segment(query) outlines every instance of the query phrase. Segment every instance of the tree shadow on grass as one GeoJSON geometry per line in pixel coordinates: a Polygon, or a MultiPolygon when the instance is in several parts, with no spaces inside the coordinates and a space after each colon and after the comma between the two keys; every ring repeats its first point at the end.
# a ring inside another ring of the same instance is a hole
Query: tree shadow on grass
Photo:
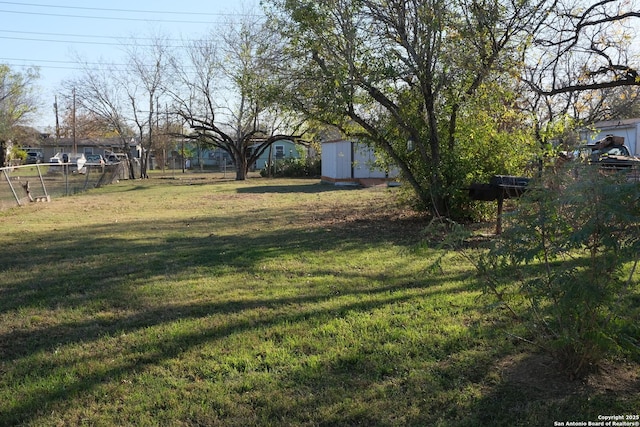
{"type": "MultiPolygon", "coordinates": [[[[152,308],[137,308],[133,310],[114,311],[113,306],[105,305],[106,311],[116,315],[105,318],[91,318],[79,321],[72,321],[30,330],[13,330],[0,335],[0,354],[6,362],[43,351],[49,351],[58,346],[89,342],[114,333],[126,333],[168,322],[201,318],[213,315],[230,315],[258,309],[275,311],[292,306],[305,306],[333,300],[346,299],[353,296],[363,299],[362,308],[358,302],[350,305],[348,309],[365,309],[377,306],[375,302],[368,308],[366,299],[378,299],[377,296],[386,301],[397,301],[403,298],[407,300],[440,294],[446,292],[436,287],[442,279],[431,280],[430,285],[426,287],[422,284],[410,283],[362,289],[342,289],[338,291],[332,288],[328,292],[312,293],[284,298],[262,299],[229,299],[219,302],[194,303],[185,305],[169,303],[152,308]],[[416,289],[404,298],[396,294],[410,289],[416,289]]],[[[119,304],[121,299],[128,297],[118,292],[111,292],[115,305],[119,304]]],[[[447,289],[446,293],[455,293],[456,289],[447,289]]],[[[456,290],[461,292],[465,289],[461,287],[456,290]]]]}
{"type": "Polygon", "coordinates": [[[28,422],[37,416],[39,409],[69,402],[105,382],[129,377],[135,373],[178,357],[182,354],[203,345],[209,345],[233,335],[259,330],[282,324],[306,323],[311,319],[328,321],[355,312],[367,312],[392,304],[398,304],[442,292],[443,291],[426,288],[415,294],[405,294],[384,288],[366,293],[380,297],[369,300],[363,297],[361,301],[349,301],[332,308],[324,308],[320,303],[327,300],[327,296],[314,296],[257,300],[165,306],[147,310],[109,320],[95,320],[46,328],[35,332],[14,332],[1,337],[0,342],[12,342],[14,350],[3,349],[6,362],[18,357],[27,357],[43,351],[51,352],[50,360],[43,364],[38,364],[36,371],[28,359],[18,362],[13,370],[4,372],[14,378],[31,377],[52,378],[46,390],[23,397],[18,404],[5,411],[0,420],[7,423],[28,422]],[[75,343],[86,345],[92,341],[111,336],[134,334],[176,321],[203,320],[205,325],[212,316],[227,316],[260,309],[260,318],[231,316],[221,324],[212,323],[209,327],[193,328],[191,332],[177,335],[163,335],[157,339],[141,338],[117,348],[117,352],[127,354],[126,363],[120,362],[109,368],[108,360],[115,356],[105,350],[106,354],[93,354],[80,358],[55,358],[51,344],[61,347],[75,343]],[[59,372],[71,372],[80,364],[84,363],[91,359],[90,365],[97,368],[71,380],[65,377],[59,378],[59,372]]]}
{"type": "MultiPolygon", "coordinates": [[[[364,248],[394,246],[409,248],[419,239],[420,224],[412,220],[392,222],[386,217],[375,218],[371,221],[347,220],[298,227],[261,231],[253,213],[242,213],[230,218],[196,218],[176,221],[124,222],[39,234],[14,240],[0,258],[0,272],[5,280],[0,289],[0,314],[19,317],[21,312],[33,317],[34,326],[6,329],[0,336],[0,349],[2,374],[19,382],[46,381],[48,386],[37,391],[18,385],[24,395],[19,401],[4,409],[0,423],[29,423],[44,415],[43,408],[63,408],[106,383],[135,376],[140,372],[178,358],[194,349],[220,342],[234,336],[284,325],[310,325],[326,323],[357,313],[366,313],[386,307],[410,303],[445,294],[466,291],[463,285],[443,289],[440,285],[452,281],[463,283],[464,273],[416,276],[412,273],[367,271],[366,266],[335,266],[328,263],[308,267],[302,272],[291,272],[287,295],[269,293],[271,287],[281,283],[261,283],[256,277],[269,273],[269,264],[284,258],[296,257],[302,266],[305,257],[322,256],[325,251],[340,251],[357,256],[364,248]],[[151,299],[140,288],[150,285],[171,286],[171,276],[189,277],[224,276],[229,270],[252,281],[221,285],[215,293],[195,298],[189,302],[151,299]],[[67,318],[50,323],[38,323],[38,318],[51,311],[67,318]],[[297,277],[322,277],[320,285],[295,285],[297,277]],[[194,322],[188,331],[170,333],[170,325],[194,322]],[[236,223],[251,231],[229,235],[217,230],[232,230],[236,223]],[[245,289],[246,299],[226,290],[245,289]],[[71,347],[87,347],[85,351],[75,353],[71,347]],[[56,357],[56,348],[68,354],[64,357],[56,357]],[[87,365],[84,372],[78,372],[78,365],[87,365]]],[[[355,394],[382,379],[401,379],[388,366],[402,362],[398,355],[361,363],[357,354],[339,356],[308,375],[317,379],[324,373],[329,376],[320,387],[326,395],[326,405],[339,404],[332,396],[349,397],[349,391],[337,384],[349,371],[355,374],[349,383],[355,394]]],[[[285,383],[299,377],[286,370],[277,380],[285,383]]],[[[268,409],[250,408],[254,412],[279,411],[276,404],[268,409]]],[[[396,264],[416,262],[415,256],[396,264]]],[[[314,403],[310,403],[300,411],[312,410],[314,403]]],[[[267,215],[277,215],[276,208],[267,215]]]]}
{"type": "MultiPolygon", "coordinates": [[[[192,348],[236,334],[282,323],[339,317],[350,311],[368,310],[425,296],[445,278],[437,277],[420,280],[399,274],[388,282],[362,269],[334,269],[328,264],[305,269],[303,276],[335,277],[332,282],[313,287],[302,287],[287,297],[259,298],[250,295],[247,299],[221,294],[198,298],[200,302],[184,303],[149,304],[137,288],[154,283],[161,286],[173,276],[196,270],[200,274],[225,275],[225,268],[251,276],[265,273],[264,264],[295,255],[319,256],[326,249],[359,252],[362,245],[395,244],[402,240],[393,234],[369,236],[348,223],[334,224],[330,232],[324,227],[280,230],[219,236],[213,220],[203,219],[105,224],[26,236],[14,240],[0,258],[0,268],[4,279],[0,291],[0,313],[17,319],[24,313],[32,318],[21,327],[6,329],[0,336],[0,354],[5,364],[0,366],[8,378],[56,378],[60,371],[71,370],[84,362],[76,357],[65,361],[55,357],[56,350],[77,346],[87,346],[125,334],[140,334],[149,329],[184,321],[206,322],[212,316],[237,318],[247,312],[261,312],[259,320],[247,319],[233,320],[176,337],[170,335],[158,342],[130,344],[136,348],[122,348],[131,360],[114,367],[105,359],[104,368],[94,368],[74,379],[49,380],[47,391],[30,393],[3,414],[2,421],[7,423],[32,421],[39,409],[57,404],[61,405],[113,378],[129,376],[143,368],[176,357],[192,348]],[[69,319],[46,320],[42,324],[42,318],[56,312],[69,319]],[[329,301],[339,307],[322,308],[329,301]]],[[[252,214],[236,216],[218,229],[228,229],[233,221],[251,222],[252,214]]],[[[254,295],[268,289],[270,283],[264,283],[254,295]]],[[[99,353],[86,358],[104,359],[99,353]]],[[[244,288],[246,283],[238,283],[232,287],[244,288]]]]}
{"type": "Polygon", "coordinates": [[[236,191],[242,194],[258,194],[265,193],[288,194],[302,193],[307,194],[341,191],[357,190],[362,188],[358,186],[351,186],[347,187],[343,186],[338,186],[321,182],[315,179],[310,179],[307,184],[289,185],[285,184],[279,185],[270,184],[269,181],[262,181],[260,185],[241,187],[243,186],[238,187],[236,191]]]}
{"type": "Polygon", "coordinates": [[[492,335],[492,330],[475,324],[461,334],[452,334],[426,340],[415,347],[409,346],[397,352],[388,351],[389,342],[360,344],[318,364],[299,366],[290,373],[288,379],[289,393],[298,393],[302,398],[273,404],[269,409],[269,419],[285,419],[290,425],[302,425],[313,424],[331,426],[376,425],[390,426],[463,425],[469,417],[469,409],[473,407],[477,399],[475,390],[482,385],[491,369],[491,363],[499,349],[485,345],[485,340],[492,335]]]}
{"type": "MultiPolygon", "coordinates": [[[[83,305],[91,299],[106,299],[115,303],[122,296],[122,306],[129,307],[134,302],[131,295],[121,295],[131,283],[140,280],[157,280],[198,268],[208,269],[212,274],[225,268],[245,271],[249,274],[256,274],[265,262],[293,256],[323,256],[323,251],[337,250],[347,252],[378,245],[399,245],[409,247],[420,239],[418,234],[408,232],[411,228],[419,230],[421,223],[400,221],[391,225],[385,217],[371,221],[353,221],[332,222],[329,228],[324,224],[317,225],[311,224],[303,229],[286,227],[270,231],[260,231],[261,221],[256,222],[254,213],[246,213],[223,219],[195,218],[188,221],[123,222],[80,228],[16,237],[8,243],[0,257],[0,271],[5,283],[0,289],[0,313],[27,307],[83,305]],[[235,224],[242,224],[249,232],[230,235],[219,235],[219,230],[234,229],[235,224]],[[128,237],[133,234],[141,237],[133,239],[128,237]]],[[[339,275],[366,276],[366,272],[349,272],[341,268],[339,275]]],[[[268,217],[278,213],[276,208],[264,214],[268,217]]],[[[318,270],[317,275],[326,273],[318,270]]]]}
{"type": "MultiPolygon", "coordinates": [[[[77,400],[108,383],[126,381],[145,371],[168,363],[197,348],[219,344],[242,333],[261,334],[280,325],[301,325],[304,329],[387,307],[401,305],[457,292],[467,292],[466,285],[445,289],[440,286],[448,281],[464,282],[464,273],[419,278],[398,276],[389,285],[365,283],[376,278],[363,270],[341,270],[336,285],[307,290],[287,296],[237,298],[215,295],[204,301],[147,306],[139,300],[133,283],[164,274],[167,262],[175,272],[195,267],[215,269],[224,265],[253,274],[260,272],[264,263],[295,252],[318,251],[340,245],[345,250],[354,251],[371,239],[344,223],[334,228],[340,239],[322,229],[307,231],[291,230],[236,236],[153,235],[154,229],[181,229],[186,225],[178,221],[147,225],[150,236],[140,241],[90,239],[90,232],[112,233],[111,225],[85,232],[70,239],[51,234],[25,243],[28,248],[46,241],[47,246],[21,262],[25,268],[46,253],[83,252],[79,267],[70,263],[54,277],[23,277],[2,288],[2,312],[30,307],[86,308],[96,304],[96,310],[113,314],[109,317],[88,317],[48,326],[8,331],[0,335],[3,375],[17,379],[47,379],[48,387],[24,394],[18,403],[4,409],[0,422],[10,424],[35,422],[44,415],[43,408],[69,409],[77,400]],[[96,281],[77,280],[87,259],[103,259],[95,273],[96,281]],[[56,358],[56,348],[64,350],[77,345],[96,349],[56,358]],[[170,324],[195,322],[189,330],[177,334],[164,331],[170,324]],[[85,364],[89,369],[78,375],[77,366],[85,364]],[[108,255],[115,251],[122,253],[114,262],[108,255]],[[351,284],[351,279],[366,279],[351,284]]],[[[468,325],[466,333],[421,346],[390,342],[360,342],[332,354],[317,353],[318,349],[300,350],[308,362],[284,368],[270,380],[279,386],[265,395],[258,387],[252,391],[232,390],[228,391],[254,418],[254,424],[383,425],[547,425],[560,416],[574,421],[579,416],[590,417],[594,410],[583,409],[597,401],[596,407],[626,413],[625,406],[638,403],[605,390],[594,395],[588,387],[565,386],[547,390],[552,378],[529,368],[540,360],[511,358],[509,363],[497,357],[501,350],[487,347],[497,333],[479,323],[468,325]],[[527,369],[535,383],[523,382],[527,369]],[[404,350],[388,350],[394,343],[404,350]]],[[[391,235],[374,237],[376,244],[407,242],[391,235]]],[[[309,274],[326,275],[337,274],[329,265],[314,268],[309,274]]],[[[221,423],[241,424],[232,411],[216,420],[221,423]]],[[[140,228],[140,224],[119,224],[119,232],[140,228]]],[[[204,221],[191,221],[189,228],[205,229],[204,221]]],[[[629,390],[638,391],[638,378],[630,382],[629,390]]],[[[203,418],[200,423],[207,424],[212,418],[203,418]]],[[[257,354],[254,364],[262,364],[257,354]]]]}
{"type": "Polygon", "coordinates": [[[637,365],[609,361],[598,371],[581,380],[569,380],[552,358],[518,346],[509,350],[506,356],[500,349],[483,346],[483,341],[495,334],[485,326],[477,328],[472,327],[461,343],[458,337],[438,344],[445,348],[444,354],[434,354],[435,360],[426,364],[424,358],[399,358],[395,355],[360,347],[316,366],[301,366],[291,374],[290,392],[303,396],[295,402],[284,400],[282,404],[270,405],[269,414],[270,418],[295,420],[290,424],[318,423],[317,413],[322,413],[320,425],[342,426],[359,425],[451,425],[472,427],[479,426],[537,426],[554,425],[555,421],[598,422],[600,415],[614,415],[635,414],[640,406],[640,378],[637,365]]]}
{"type": "Polygon", "coordinates": [[[470,408],[469,418],[464,425],[524,426],[539,425],[554,425],[554,422],[601,422],[600,415],[621,415],[635,413],[640,405],[640,380],[637,365],[616,361],[604,361],[598,370],[581,379],[570,379],[553,358],[546,354],[539,353],[530,350],[507,355],[493,362],[491,371],[496,379],[490,390],[470,408]]]}

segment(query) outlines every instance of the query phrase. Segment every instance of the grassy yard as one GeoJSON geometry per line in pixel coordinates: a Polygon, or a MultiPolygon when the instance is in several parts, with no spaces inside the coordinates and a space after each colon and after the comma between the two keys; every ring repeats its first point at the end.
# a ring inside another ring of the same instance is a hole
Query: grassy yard
{"type": "Polygon", "coordinates": [[[555,421],[598,421],[598,415],[637,414],[640,410],[638,366],[615,360],[584,381],[568,382],[557,374],[551,361],[509,338],[498,327],[500,317],[483,309],[471,266],[454,254],[446,254],[442,268],[434,266],[439,250],[417,247],[426,225],[417,215],[396,205],[393,188],[349,189],[323,185],[317,181],[252,179],[242,184],[205,175],[182,175],[178,178],[125,182],[79,195],[0,212],[0,425],[185,425],[251,425],[514,426],[553,426],[555,421]]]}

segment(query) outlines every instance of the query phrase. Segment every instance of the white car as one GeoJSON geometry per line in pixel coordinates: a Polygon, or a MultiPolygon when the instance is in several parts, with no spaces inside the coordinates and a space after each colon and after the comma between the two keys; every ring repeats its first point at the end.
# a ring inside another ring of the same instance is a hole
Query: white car
{"type": "Polygon", "coordinates": [[[105,165],[105,161],[102,155],[98,154],[85,154],[86,161],[86,165],[97,166],[103,166],[105,165]]]}
{"type": "Polygon", "coordinates": [[[49,159],[49,162],[55,164],[76,166],[72,170],[72,172],[82,173],[86,172],[85,163],[88,161],[83,153],[58,153],[49,159]]]}

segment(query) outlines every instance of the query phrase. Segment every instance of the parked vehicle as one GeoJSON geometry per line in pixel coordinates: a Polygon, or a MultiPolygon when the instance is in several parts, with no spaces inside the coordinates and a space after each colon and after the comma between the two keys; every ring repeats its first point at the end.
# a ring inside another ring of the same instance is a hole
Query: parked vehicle
{"type": "Polygon", "coordinates": [[[85,165],[88,166],[104,166],[106,162],[102,155],[98,154],[85,154],[86,161],[85,165]]]}
{"type": "Polygon", "coordinates": [[[64,165],[69,165],[71,173],[82,173],[86,172],[85,163],[86,165],[87,159],[83,153],[58,153],[49,159],[49,163],[64,165]]]}
{"type": "Polygon", "coordinates": [[[108,164],[113,164],[118,163],[122,161],[125,161],[127,158],[126,154],[122,153],[118,153],[110,152],[112,153],[107,153],[106,158],[107,165],[108,164]]]}
{"type": "Polygon", "coordinates": [[[624,144],[624,138],[610,135],[592,144],[582,147],[580,151],[580,158],[587,161],[592,164],[597,164],[604,168],[609,168],[618,169],[636,167],[640,166],[640,159],[631,155],[629,149],[624,144]]]}
{"type": "Polygon", "coordinates": [[[42,162],[43,160],[43,155],[41,152],[33,151],[29,151],[27,152],[26,163],[29,164],[37,164],[42,162]]]}
{"type": "Polygon", "coordinates": [[[578,149],[572,152],[562,152],[560,157],[566,160],[576,160],[593,165],[597,166],[604,172],[624,172],[630,181],[640,181],[640,158],[632,156],[630,151],[624,143],[624,138],[610,135],[592,144],[582,146],[578,149]]]}
{"type": "Polygon", "coordinates": [[[578,160],[592,164],[612,163],[612,164],[624,162],[631,164],[639,159],[631,155],[629,149],[624,144],[624,139],[620,137],[607,136],[607,137],[592,144],[584,145],[573,151],[564,151],[560,152],[560,157],[566,160],[578,160]]]}

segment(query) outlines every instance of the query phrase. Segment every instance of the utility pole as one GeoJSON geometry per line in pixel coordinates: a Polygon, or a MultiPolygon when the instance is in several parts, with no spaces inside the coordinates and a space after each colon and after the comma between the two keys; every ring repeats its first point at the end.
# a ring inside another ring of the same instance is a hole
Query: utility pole
{"type": "Polygon", "coordinates": [[[77,153],[76,131],[76,93],[75,86],[72,90],[72,97],[73,101],[72,110],[72,133],[73,149],[73,153],[77,153]]]}
{"type": "Polygon", "coordinates": [[[54,108],[55,114],[56,132],[56,136],[55,134],[56,140],[56,150],[58,150],[59,149],[58,144],[59,146],[60,133],[59,118],[58,109],[57,96],[58,95],[54,96],[54,108]]]}
{"type": "Polygon", "coordinates": [[[169,139],[169,132],[170,128],[169,123],[169,116],[168,107],[166,103],[165,104],[165,136],[163,145],[162,150],[162,169],[163,175],[165,171],[166,155],[166,150],[168,145],[169,139]]]}
{"type": "Polygon", "coordinates": [[[53,105],[55,113],[56,133],[56,142],[60,137],[59,117],[58,111],[57,96],[56,94],[54,97],[54,103],[53,105]]]}

